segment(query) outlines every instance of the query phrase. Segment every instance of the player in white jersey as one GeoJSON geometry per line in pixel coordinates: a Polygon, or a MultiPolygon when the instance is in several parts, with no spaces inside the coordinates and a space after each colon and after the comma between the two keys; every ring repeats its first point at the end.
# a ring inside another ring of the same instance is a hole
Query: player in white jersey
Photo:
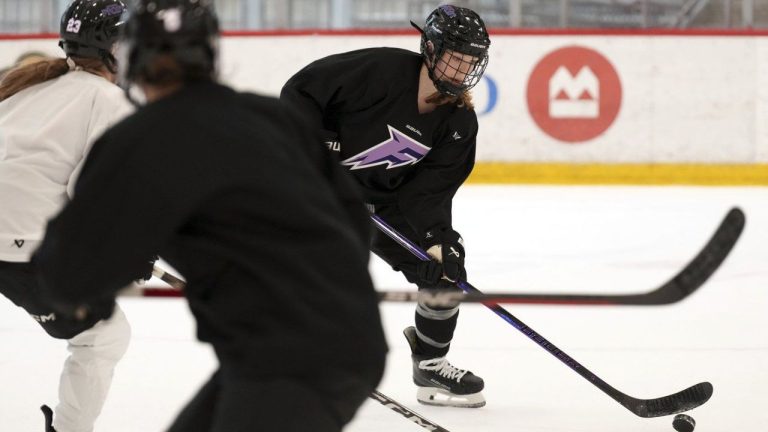
{"type": "Polygon", "coordinates": [[[0,292],[31,315],[52,337],[67,340],[70,353],[64,364],[59,385],[59,400],[54,416],[47,406],[42,407],[46,418],[45,432],[91,432],[104,403],[116,364],[126,351],[130,336],[130,328],[122,311],[110,299],[94,306],[87,319],[81,320],[59,313],[55,305],[48,304],[38,296],[38,277],[29,259],[43,237],[47,220],[56,215],[73,194],[75,180],[91,144],[110,126],[131,112],[131,107],[119,87],[115,85],[116,62],[112,54],[125,5],[119,0],[74,0],[62,16],[59,43],[67,58],[52,59],[11,70],[0,83],[0,260],[0,292]]]}

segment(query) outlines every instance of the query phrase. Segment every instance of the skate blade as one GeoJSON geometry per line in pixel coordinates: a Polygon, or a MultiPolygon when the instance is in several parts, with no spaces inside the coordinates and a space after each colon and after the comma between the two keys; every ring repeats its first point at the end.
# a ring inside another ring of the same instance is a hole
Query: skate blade
{"type": "Polygon", "coordinates": [[[481,392],[472,394],[462,395],[454,394],[441,389],[429,387],[420,387],[417,392],[417,398],[418,402],[426,405],[455,407],[466,408],[477,408],[485,406],[486,402],[481,392]]]}

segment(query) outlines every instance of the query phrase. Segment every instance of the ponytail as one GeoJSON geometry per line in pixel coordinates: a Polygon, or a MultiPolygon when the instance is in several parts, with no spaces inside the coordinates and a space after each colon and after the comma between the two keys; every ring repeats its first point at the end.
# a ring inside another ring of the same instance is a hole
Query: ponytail
{"type": "Polygon", "coordinates": [[[75,59],[69,59],[72,66],[68,63],[68,59],[62,58],[42,60],[28,65],[16,67],[7,72],[0,82],[0,102],[30,87],[59,77],[65,74],[71,69],[76,68],[100,75],[105,63],[98,59],[82,58],[77,58],[75,64],[75,59]]]}

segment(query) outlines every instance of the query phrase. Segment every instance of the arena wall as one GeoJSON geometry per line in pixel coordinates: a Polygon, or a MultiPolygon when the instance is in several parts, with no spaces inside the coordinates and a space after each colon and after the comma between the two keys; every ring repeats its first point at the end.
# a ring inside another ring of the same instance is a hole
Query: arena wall
{"type": "MultiPolygon", "coordinates": [[[[480,182],[573,183],[768,185],[768,35],[759,33],[677,32],[622,33],[514,32],[492,32],[491,60],[484,78],[473,92],[479,117],[478,164],[471,180],[480,182]]],[[[222,80],[239,89],[275,95],[290,76],[312,60],[330,54],[366,47],[389,46],[418,50],[418,37],[410,32],[323,32],[233,33],[223,37],[221,47],[222,80]]],[[[0,65],[10,65],[21,52],[36,50],[59,56],[53,35],[18,36],[0,35],[0,65]]]]}

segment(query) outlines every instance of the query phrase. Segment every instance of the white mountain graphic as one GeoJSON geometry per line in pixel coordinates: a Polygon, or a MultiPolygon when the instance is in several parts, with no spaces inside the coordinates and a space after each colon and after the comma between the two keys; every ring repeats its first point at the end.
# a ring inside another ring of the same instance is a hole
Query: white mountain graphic
{"type": "Polygon", "coordinates": [[[560,66],[550,79],[549,84],[549,117],[554,118],[598,118],[600,97],[599,92],[599,79],[588,66],[582,67],[574,77],[565,66],[560,66]]]}

